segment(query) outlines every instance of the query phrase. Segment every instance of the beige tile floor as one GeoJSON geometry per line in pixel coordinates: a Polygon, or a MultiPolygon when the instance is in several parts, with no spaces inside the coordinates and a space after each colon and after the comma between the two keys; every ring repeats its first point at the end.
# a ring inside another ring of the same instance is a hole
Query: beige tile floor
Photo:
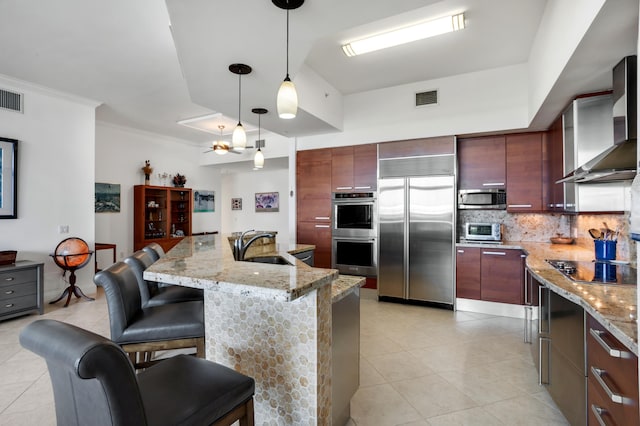
{"type": "MultiPolygon", "coordinates": [[[[522,343],[522,320],[379,302],[363,297],[361,305],[361,386],[352,400],[350,425],[567,425],[566,420],[553,404],[545,390],[539,387],[527,344],[522,343]]],[[[104,296],[99,293],[95,302],[73,301],[68,308],[47,305],[45,316],[32,315],[0,322],[0,425],[55,425],[55,411],[51,387],[45,361],[21,348],[18,342],[19,331],[28,323],[38,318],[51,318],[71,323],[104,335],[109,336],[108,316],[104,296]]]]}

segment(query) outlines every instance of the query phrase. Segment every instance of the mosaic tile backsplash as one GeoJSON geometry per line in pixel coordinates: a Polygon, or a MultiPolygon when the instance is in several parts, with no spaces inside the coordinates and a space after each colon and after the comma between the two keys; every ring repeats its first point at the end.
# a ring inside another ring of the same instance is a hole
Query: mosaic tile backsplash
{"type": "Polygon", "coordinates": [[[503,241],[550,242],[550,238],[559,234],[576,238],[576,244],[588,248],[593,248],[593,240],[587,231],[591,228],[604,228],[604,222],[610,229],[619,231],[617,247],[617,259],[628,260],[636,265],[636,255],[635,250],[630,250],[629,225],[629,213],[621,214],[612,214],[582,215],[507,213],[503,210],[468,210],[458,212],[458,236],[462,235],[464,222],[496,222],[502,224],[503,241]]]}

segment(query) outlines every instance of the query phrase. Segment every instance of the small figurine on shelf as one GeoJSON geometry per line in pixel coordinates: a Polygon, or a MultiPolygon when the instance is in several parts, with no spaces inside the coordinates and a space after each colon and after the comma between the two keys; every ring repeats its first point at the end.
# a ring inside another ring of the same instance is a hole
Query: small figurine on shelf
{"type": "Polygon", "coordinates": [[[186,182],[186,178],[185,176],[178,173],[173,177],[173,182],[176,188],[177,187],[184,187],[184,186],[186,182]]]}
{"type": "Polygon", "coordinates": [[[152,172],[153,174],[153,169],[150,165],[150,161],[148,160],[145,161],[145,166],[141,168],[145,176],[145,185],[150,185],[150,176],[152,172]]]}

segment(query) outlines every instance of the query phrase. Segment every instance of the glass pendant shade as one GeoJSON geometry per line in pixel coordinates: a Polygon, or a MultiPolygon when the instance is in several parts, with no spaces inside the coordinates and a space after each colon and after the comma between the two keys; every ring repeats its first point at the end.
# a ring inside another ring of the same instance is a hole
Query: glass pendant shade
{"type": "Polygon", "coordinates": [[[264,156],[260,149],[258,149],[255,154],[254,159],[254,167],[258,169],[260,169],[264,167],[264,156]]]}
{"type": "Polygon", "coordinates": [[[298,98],[295,86],[288,75],[282,83],[278,91],[277,98],[277,108],[279,117],[283,119],[291,119],[296,117],[298,106],[298,98]]]}
{"type": "Polygon", "coordinates": [[[232,145],[234,150],[241,151],[245,150],[247,141],[246,136],[245,130],[239,121],[232,135],[232,145]]]}

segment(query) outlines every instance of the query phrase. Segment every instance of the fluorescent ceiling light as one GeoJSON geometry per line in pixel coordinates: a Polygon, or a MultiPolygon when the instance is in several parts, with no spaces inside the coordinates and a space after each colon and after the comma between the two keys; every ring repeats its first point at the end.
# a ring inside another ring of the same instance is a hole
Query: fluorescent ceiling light
{"type": "Polygon", "coordinates": [[[342,46],[344,53],[348,56],[354,56],[423,39],[450,32],[456,31],[464,28],[464,14],[462,13],[456,15],[444,17],[391,31],[355,41],[350,42],[342,46]]]}

